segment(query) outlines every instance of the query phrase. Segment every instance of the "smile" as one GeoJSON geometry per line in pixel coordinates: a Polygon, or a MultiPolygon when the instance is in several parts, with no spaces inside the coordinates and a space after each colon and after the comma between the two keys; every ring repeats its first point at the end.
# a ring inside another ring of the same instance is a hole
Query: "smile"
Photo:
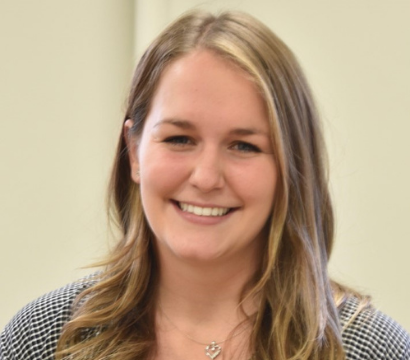
{"type": "Polygon", "coordinates": [[[229,212],[230,208],[214,207],[203,207],[195,206],[190,204],[179,202],[178,201],[178,205],[181,210],[185,212],[191,213],[200,216],[206,216],[213,217],[226,215],[229,212]]]}

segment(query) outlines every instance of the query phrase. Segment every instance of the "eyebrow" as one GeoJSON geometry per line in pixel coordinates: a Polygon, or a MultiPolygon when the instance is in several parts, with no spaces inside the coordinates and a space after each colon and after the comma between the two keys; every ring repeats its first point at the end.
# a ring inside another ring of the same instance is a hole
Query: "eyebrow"
{"type": "MultiPolygon", "coordinates": [[[[166,124],[173,125],[182,129],[191,130],[195,129],[195,125],[190,122],[190,121],[177,118],[167,118],[159,121],[153,126],[156,127],[166,124]]],[[[251,128],[236,128],[232,129],[229,133],[231,135],[247,136],[254,135],[260,135],[269,136],[269,134],[264,131],[257,128],[251,128]]]]}
{"type": "Polygon", "coordinates": [[[176,126],[183,129],[194,129],[195,127],[192,123],[186,120],[175,118],[166,118],[168,119],[163,119],[157,122],[154,126],[155,127],[162,126],[160,125],[168,124],[176,126]]]}

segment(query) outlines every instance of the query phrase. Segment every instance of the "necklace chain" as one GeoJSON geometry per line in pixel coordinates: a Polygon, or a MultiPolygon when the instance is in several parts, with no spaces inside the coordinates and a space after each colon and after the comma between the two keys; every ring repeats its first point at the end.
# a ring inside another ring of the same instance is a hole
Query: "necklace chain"
{"type": "Polygon", "coordinates": [[[192,341],[200,345],[206,345],[205,352],[206,356],[207,356],[213,360],[214,359],[222,352],[222,349],[220,345],[233,338],[241,334],[247,330],[249,326],[244,327],[242,330],[229,336],[225,339],[221,341],[213,341],[210,343],[205,343],[198,341],[180,329],[168,316],[164,311],[160,304],[159,308],[161,312],[164,316],[175,329],[187,338],[192,341]]]}

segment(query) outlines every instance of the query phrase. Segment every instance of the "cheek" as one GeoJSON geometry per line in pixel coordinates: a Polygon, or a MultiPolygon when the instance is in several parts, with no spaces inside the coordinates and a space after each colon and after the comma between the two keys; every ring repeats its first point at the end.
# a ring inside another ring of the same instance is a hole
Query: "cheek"
{"type": "Polygon", "coordinates": [[[238,190],[250,201],[264,207],[272,207],[276,190],[277,182],[277,172],[276,167],[273,162],[264,161],[256,164],[252,164],[252,166],[244,167],[235,173],[232,178],[236,182],[238,190]]]}
{"type": "Polygon", "coordinates": [[[253,207],[253,222],[258,225],[261,231],[263,231],[264,236],[268,236],[269,232],[269,226],[275,200],[276,196],[277,182],[278,181],[277,176],[276,167],[273,168],[269,167],[269,171],[266,167],[260,172],[256,172],[248,178],[248,189],[252,189],[252,191],[247,190],[250,195],[249,202],[253,207]]]}
{"type": "Polygon", "coordinates": [[[188,166],[188,162],[172,154],[171,155],[161,151],[152,151],[149,156],[141,158],[141,191],[156,192],[160,192],[164,194],[173,191],[180,186],[187,177],[189,173],[188,166]]]}

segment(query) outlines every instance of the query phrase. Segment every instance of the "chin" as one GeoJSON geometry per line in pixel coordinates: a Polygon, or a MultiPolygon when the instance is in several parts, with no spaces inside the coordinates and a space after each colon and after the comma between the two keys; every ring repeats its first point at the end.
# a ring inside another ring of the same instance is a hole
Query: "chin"
{"type": "Polygon", "coordinates": [[[217,261],[223,257],[221,253],[213,251],[209,251],[212,249],[200,249],[197,248],[193,249],[185,249],[175,252],[176,256],[183,261],[193,264],[197,263],[199,265],[204,265],[208,263],[213,263],[217,261]]]}

